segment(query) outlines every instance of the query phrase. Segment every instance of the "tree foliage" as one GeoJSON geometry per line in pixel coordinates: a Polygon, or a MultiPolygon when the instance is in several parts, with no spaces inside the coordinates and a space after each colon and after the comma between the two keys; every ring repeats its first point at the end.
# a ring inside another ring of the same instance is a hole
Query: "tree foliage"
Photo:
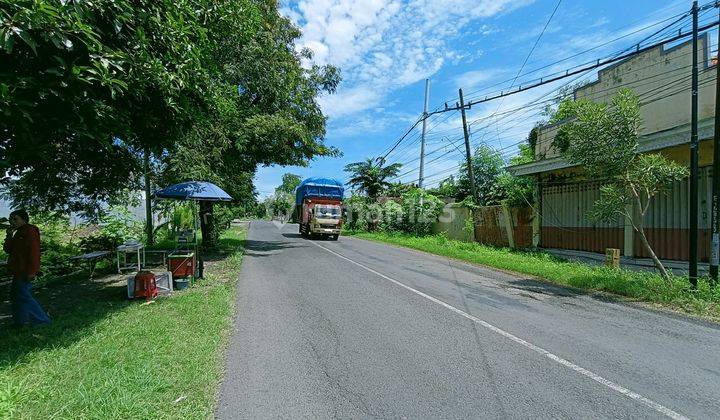
{"type": "Polygon", "coordinates": [[[282,176],[282,182],[280,186],[276,187],[275,191],[276,193],[280,192],[284,192],[289,194],[293,194],[298,185],[302,182],[300,176],[291,173],[287,173],[282,176]]]}
{"type": "Polygon", "coordinates": [[[459,194],[458,187],[455,175],[450,175],[449,177],[443,180],[434,188],[426,190],[430,193],[438,197],[449,198],[456,198],[459,194]]]}
{"type": "Polygon", "coordinates": [[[397,198],[387,200],[381,203],[366,196],[354,195],[345,201],[346,214],[345,226],[352,230],[373,230],[378,229],[390,232],[402,232],[420,235],[430,234],[432,226],[437,220],[442,211],[444,204],[442,200],[424,190],[417,188],[412,188],[397,198]]]}
{"type": "Polygon", "coordinates": [[[572,101],[568,107],[573,121],[560,128],[555,144],[567,159],[582,166],[595,177],[613,177],[624,172],[637,155],[638,135],[640,124],[639,104],[636,96],[630,89],[621,89],[609,104],[592,102],[587,100],[572,101]]]}
{"type": "Polygon", "coordinates": [[[662,276],[668,279],[668,273],[654,252],[644,232],[644,218],[653,199],[670,188],[672,184],[688,176],[688,169],[658,154],[638,155],[638,130],[640,126],[639,105],[637,98],[631,90],[621,90],[613,99],[610,105],[581,101],[572,104],[573,120],[560,129],[563,155],[569,161],[582,166],[587,173],[594,178],[605,180],[600,196],[589,215],[592,219],[609,222],[621,216],[632,224],[645,248],[662,276]]]}
{"type": "MultiPolygon", "coordinates": [[[[534,204],[534,190],[536,185],[536,181],[533,177],[525,176],[516,176],[504,170],[498,177],[498,182],[505,194],[505,202],[511,206],[525,206],[534,204]]],[[[519,165],[534,162],[534,152],[529,145],[521,144],[519,147],[520,153],[510,159],[510,165],[519,165]]]]}
{"type": "Polygon", "coordinates": [[[402,164],[396,163],[389,165],[383,166],[382,159],[369,158],[364,161],[347,164],[344,170],[349,173],[351,177],[348,184],[365,194],[371,199],[375,199],[383,192],[392,185],[388,180],[399,175],[402,164]]]}
{"type": "MultiPolygon", "coordinates": [[[[499,178],[505,171],[504,169],[505,163],[500,153],[483,144],[477,147],[472,157],[473,174],[474,176],[477,194],[477,204],[483,206],[498,205],[505,196],[505,191],[499,182],[499,178]]],[[[463,162],[458,178],[458,188],[459,200],[472,195],[471,187],[467,172],[467,164],[463,162]]]]}
{"type": "Polygon", "coordinates": [[[141,177],[140,157],[147,149],[152,155],[153,168],[161,183],[198,179],[213,181],[239,199],[254,199],[251,181],[257,164],[303,165],[315,157],[340,153],[324,144],[325,119],[316,101],[317,95],[334,92],[340,76],[334,67],[302,67],[301,61],[310,57],[309,51],[296,51],[294,43],[301,33],[278,13],[276,1],[226,0],[111,0],[58,2],[49,0],[1,0],[0,9],[0,104],[3,116],[0,122],[0,160],[8,176],[2,180],[14,201],[34,206],[79,210],[98,205],[125,187],[137,188],[141,177]]]}

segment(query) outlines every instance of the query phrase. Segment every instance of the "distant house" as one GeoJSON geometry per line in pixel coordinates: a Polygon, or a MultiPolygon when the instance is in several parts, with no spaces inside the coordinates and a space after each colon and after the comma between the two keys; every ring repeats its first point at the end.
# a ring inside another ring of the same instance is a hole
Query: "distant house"
{"type": "MultiPolygon", "coordinates": [[[[565,161],[551,144],[561,124],[542,126],[538,133],[534,162],[507,168],[516,175],[535,176],[539,181],[536,193],[535,222],[533,232],[533,244],[540,247],[598,252],[603,252],[605,248],[619,248],[625,256],[647,257],[631,226],[621,218],[612,223],[594,223],[585,216],[599,196],[601,182],[585,175],[577,168],[565,161]]],[[[600,71],[597,81],[579,88],[573,93],[576,99],[584,98],[608,103],[620,88],[631,88],[640,97],[642,122],[640,145],[640,152],[658,152],[680,163],[689,165],[689,148],[690,138],[692,43],[687,42],[671,47],[658,47],[635,56],[600,71]]],[[[699,137],[700,187],[699,200],[699,259],[708,261],[710,246],[710,222],[711,188],[716,80],[716,63],[710,59],[708,36],[699,38],[699,137]]],[[[646,219],[646,231],[651,244],[660,258],[678,260],[688,260],[689,220],[689,180],[675,184],[669,193],[656,199],[646,219]]]]}

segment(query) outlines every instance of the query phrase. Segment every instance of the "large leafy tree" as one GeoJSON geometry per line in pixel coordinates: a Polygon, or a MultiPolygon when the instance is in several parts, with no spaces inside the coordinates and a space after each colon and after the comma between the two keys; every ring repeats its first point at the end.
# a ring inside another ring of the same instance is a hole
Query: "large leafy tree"
{"type": "Polygon", "coordinates": [[[642,244],[662,276],[668,279],[668,272],[653,250],[644,232],[644,218],[653,199],[671,187],[673,183],[688,177],[688,169],[658,154],[638,155],[638,133],[641,122],[637,97],[631,90],[625,89],[618,92],[610,104],[583,101],[567,102],[566,110],[573,120],[561,128],[556,143],[567,160],[582,166],[589,177],[605,180],[600,197],[594,204],[590,217],[602,221],[611,221],[620,216],[630,223],[638,234],[642,244]]]}
{"type": "Polygon", "coordinates": [[[245,22],[248,7],[241,2],[220,2],[222,10],[217,12],[209,31],[212,48],[209,54],[214,64],[212,82],[209,88],[208,111],[195,120],[192,125],[159,160],[160,176],[164,183],[178,182],[194,178],[211,180],[227,191],[237,202],[254,201],[255,197],[252,181],[257,165],[305,165],[316,156],[337,156],[339,151],[323,144],[326,120],[316,100],[319,95],[333,93],[340,79],[337,69],[331,66],[306,68],[301,65],[302,60],[312,58],[308,51],[296,51],[294,42],[301,34],[287,19],[279,15],[275,2],[251,2],[255,7],[254,18],[244,27],[237,22],[245,22]]]}
{"type": "Polygon", "coordinates": [[[126,187],[137,188],[141,179],[143,153],[151,154],[152,169],[159,178],[158,183],[196,179],[213,180],[239,200],[255,200],[251,181],[257,164],[303,165],[317,155],[331,155],[340,153],[324,144],[325,118],[315,100],[320,93],[333,92],[340,78],[334,67],[301,67],[301,60],[311,55],[306,51],[296,52],[294,43],[300,32],[286,19],[278,14],[276,1],[184,0],[101,0],[92,2],[37,0],[0,0],[0,61],[0,101],[3,117],[0,121],[0,159],[8,176],[3,181],[16,202],[38,206],[76,210],[95,206],[126,187]]]}
{"type": "Polygon", "coordinates": [[[351,177],[347,183],[372,199],[375,199],[384,191],[393,184],[388,181],[399,174],[402,164],[398,163],[394,163],[383,167],[383,159],[368,158],[364,161],[347,164],[344,170],[349,173],[351,177]]]}
{"type": "Polygon", "coordinates": [[[4,180],[13,198],[26,204],[73,210],[81,209],[107,199],[113,192],[137,180],[139,155],[144,149],[161,150],[173,140],[171,136],[192,116],[203,92],[202,84],[204,77],[202,54],[206,37],[191,1],[132,1],[58,2],[46,0],[5,1],[0,4],[0,60],[5,64],[0,71],[0,101],[4,118],[0,119],[0,158],[7,176],[4,180]]]}

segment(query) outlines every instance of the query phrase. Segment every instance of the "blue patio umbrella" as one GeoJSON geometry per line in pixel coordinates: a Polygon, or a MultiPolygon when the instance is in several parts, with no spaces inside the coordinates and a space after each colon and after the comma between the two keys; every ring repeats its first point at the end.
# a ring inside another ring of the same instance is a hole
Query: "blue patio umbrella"
{"type": "Polygon", "coordinates": [[[232,201],[232,197],[218,186],[212,183],[203,181],[190,181],[169,186],[153,193],[154,198],[196,201],[232,201]]]}

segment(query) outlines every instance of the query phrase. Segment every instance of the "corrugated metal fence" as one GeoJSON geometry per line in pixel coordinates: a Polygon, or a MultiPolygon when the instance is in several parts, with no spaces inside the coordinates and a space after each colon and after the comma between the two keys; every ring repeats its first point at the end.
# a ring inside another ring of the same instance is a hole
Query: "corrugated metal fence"
{"type": "MultiPolygon", "coordinates": [[[[541,247],[598,252],[603,252],[607,248],[617,248],[623,250],[625,220],[620,216],[611,223],[599,223],[591,221],[587,216],[594,203],[599,197],[600,182],[588,182],[571,184],[544,186],[542,190],[542,218],[541,247]]],[[[687,260],[689,231],[688,226],[689,194],[688,179],[675,184],[668,192],[655,198],[651,204],[645,219],[645,230],[649,241],[658,256],[663,259],[687,260]]],[[[710,245],[709,225],[712,177],[710,167],[704,167],[700,173],[700,205],[699,258],[703,261],[708,261],[710,245]]],[[[636,233],[633,248],[636,257],[648,257],[636,233]]]]}
{"type": "Polygon", "coordinates": [[[624,222],[620,216],[613,223],[601,223],[592,221],[586,216],[599,196],[600,183],[596,182],[560,185],[544,186],[542,193],[542,221],[541,246],[549,248],[556,248],[597,252],[603,252],[607,248],[622,248],[623,240],[624,222]]]}

